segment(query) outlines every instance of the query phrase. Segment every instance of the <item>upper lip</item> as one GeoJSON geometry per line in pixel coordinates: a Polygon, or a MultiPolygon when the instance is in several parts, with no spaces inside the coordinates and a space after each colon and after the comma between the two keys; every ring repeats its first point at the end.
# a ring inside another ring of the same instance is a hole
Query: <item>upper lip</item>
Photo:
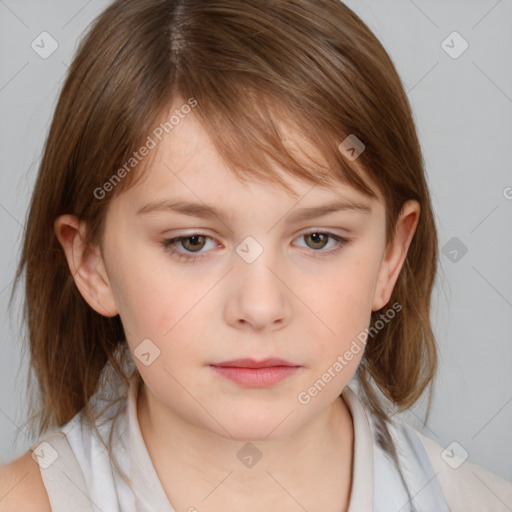
{"type": "Polygon", "coordinates": [[[229,367],[252,368],[261,368],[277,366],[287,366],[291,367],[300,366],[291,362],[278,358],[269,358],[262,360],[257,360],[249,358],[242,358],[244,359],[239,359],[227,361],[219,363],[212,364],[212,366],[229,367]]]}

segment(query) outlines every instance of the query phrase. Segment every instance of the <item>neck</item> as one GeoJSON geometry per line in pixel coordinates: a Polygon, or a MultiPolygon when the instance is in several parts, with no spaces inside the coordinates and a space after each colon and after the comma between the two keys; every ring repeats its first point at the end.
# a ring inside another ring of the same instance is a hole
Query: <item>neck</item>
{"type": "Polygon", "coordinates": [[[200,511],[237,510],[298,510],[343,512],[348,508],[352,478],[353,450],[353,425],[350,413],[343,399],[339,398],[313,419],[291,434],[277,439],[247,442],[223,437],[194,425],[175,415],[153,395],[144,383],[137,399],[137,413],[140,430],[158,476],[169,500],[176,510],[189,510],[194,504],[200,511]],[[260,456],[259,460],[252,464],[260,456]]]}

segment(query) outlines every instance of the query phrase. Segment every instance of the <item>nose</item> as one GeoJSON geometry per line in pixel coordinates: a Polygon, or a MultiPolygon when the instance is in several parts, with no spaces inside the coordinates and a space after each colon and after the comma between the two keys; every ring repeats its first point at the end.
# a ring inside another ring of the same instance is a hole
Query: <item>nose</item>
{"type": "Polygon", "coordinates": [[[281,329],[289,320],[290,312],[289,296],[290,292],[285,284],[286,280],[271,250],[265,249],[253,260],[235,257],[235,265],[231,277],[233,284],[232,295],[229,299],[226,311],[228,322],[238,328],[252,329],[259,331],[281,329]]]}

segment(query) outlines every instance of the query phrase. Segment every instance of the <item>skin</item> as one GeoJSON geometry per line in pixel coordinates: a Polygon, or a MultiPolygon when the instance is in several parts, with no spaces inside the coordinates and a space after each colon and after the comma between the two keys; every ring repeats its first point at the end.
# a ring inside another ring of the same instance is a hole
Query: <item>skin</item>
{"type": "Polygon", "coordinates": [[[56,220],[55,229],[78,288],[91,307],[104,316],[120,315],[132,355],[141,341],[148,338],[160,349],[160,356],[147,366],[133,356],[145,383],[137,402],[139,423],[147,449],[170,502],[178,511],[195,507],[201,511],[236,510],[337,511],[348,509],[352,474],[354,433],[351,416],[340,394],[358,367],[362,350],[307,404],[298,403],[297,395],[311,387],[369,324],[371,311],[381,309],[387,304],[403,264],[419,218],[420,206],[415,200],[404,204],[393,242],[385,247],[385,210],[381,195],[373,201],[341,182],[334,191],[287,176],[296,196],[273,184],[240,184],[223,162],[198,121],[190,114],[160,143],[145,180],[114,198],[109,208],[103,245],[84,247],[85,223],[68,214],[56,220]],[[268,388],[242,387],[216,374],[209,364],[244,357],[261,358],[274,356],[302,366],[294,375],[268,388]],[[163,211],[137,216],[137,210],[154,199],[178,198],[225,209],[230,217],[204,219],[163,211]],[[363,201],[371,207],[371,213],[346,210],[302,222],[288,223],[287,215],[301,208],[316,206],[341,198],[363,201]],[[195,234],[211,237],[175,243],[174,250],[193,256],[196,250],[202,258],[188,263],[159,244],[162,239],[195,234]],[[236,253],[236,247],[249,235],[264,249],[250,265],[236,253]],[[250,440],[263,456],[251,469],[242,465],[236,454],[250,440]],[[334,238],[319,239],[309,236],[315,229],[352,239],[335,254],[331,252],[338,246],[334,238]]]}

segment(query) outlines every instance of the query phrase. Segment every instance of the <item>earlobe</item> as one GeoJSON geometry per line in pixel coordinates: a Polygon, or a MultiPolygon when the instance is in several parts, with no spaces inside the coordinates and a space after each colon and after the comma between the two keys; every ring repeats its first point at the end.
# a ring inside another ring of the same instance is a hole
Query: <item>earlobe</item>
{"type": "Polygon", "coordinates": [[[389,301],[395,285],[406,258],[408,250],[416,230],[419,221],[420,211],[420,206],[418,202],[414,200],[406,201],[403,206],[397,221],[394,239],[389,244],[380,266],[379,273],[372,306],[372,311],[377,311],[386,305],[389,301]]]}
{"type": "Polygon", "coordinates": [[[71,215],[62,215],[55,220],[54,227],[55,233],[64,251],[70,271],[81,294],[88,304],[96,311],[105,317],[113,317],[119,313],[106,271],[100,249],[95,246],[85,246],[86,223],[71,215]]]}

